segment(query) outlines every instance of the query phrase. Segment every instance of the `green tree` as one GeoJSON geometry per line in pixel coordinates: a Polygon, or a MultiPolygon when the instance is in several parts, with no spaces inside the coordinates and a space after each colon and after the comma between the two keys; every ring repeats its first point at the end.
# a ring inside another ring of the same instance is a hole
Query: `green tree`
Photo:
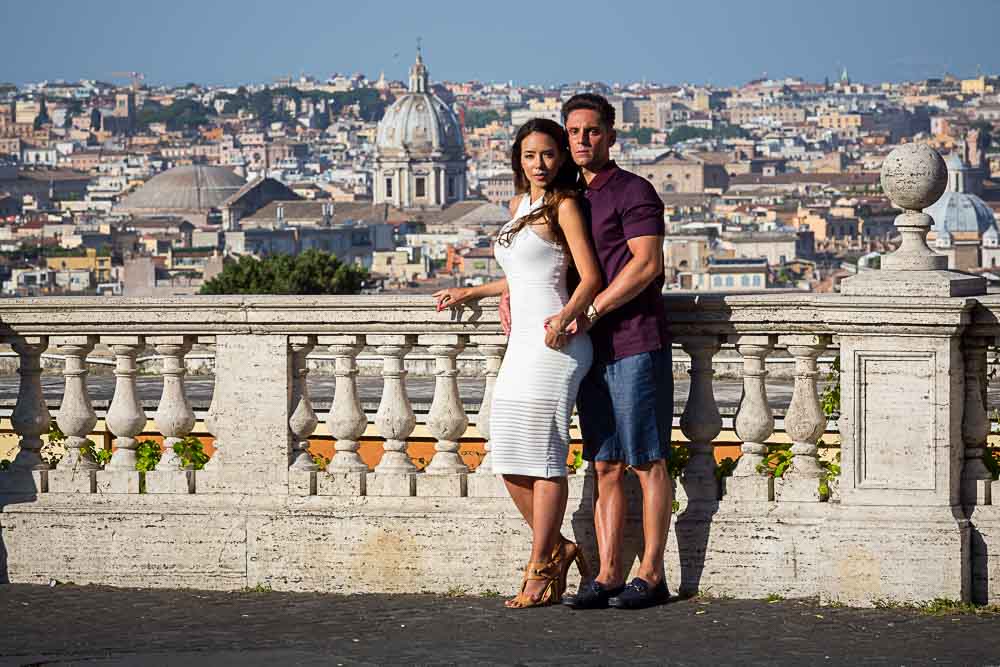
{"type": "Polygon", "coordinates": [[[647,145],[651,143],[654,131],[652,128],[644,127],[638,127],[630,131],[623,133],[624,136],[636,139],[640,145],[647,145]]]}
{"type": "Polygon", "coordinates": [[[359,292],[368,276],[367,270],[341,261],[332,254],[311,248],[297,256],[283,255],[274,255],[259,259],[246,255],[233,262],[227,262],[220,274],[203,284],[200,294],[355,294],[359,292]]]}
{"type": "Polygon", "coordinates": [[[164,106],[151,102],[147,102],[137,115],[137,124],[142,127],[147,127],[150,123],[164,122],[169,130],[182,130],[209,124],[209,117],[213,111],[193,99],[179,99],[169,106],[164,106]]]}
{"type": "Polygon", "coordinates": [[[495,121],[500,121],[505,119],[505,115],[493,109],[466,109],[464,119],[466,128],[473,129],[484,127],[495,121]]]}

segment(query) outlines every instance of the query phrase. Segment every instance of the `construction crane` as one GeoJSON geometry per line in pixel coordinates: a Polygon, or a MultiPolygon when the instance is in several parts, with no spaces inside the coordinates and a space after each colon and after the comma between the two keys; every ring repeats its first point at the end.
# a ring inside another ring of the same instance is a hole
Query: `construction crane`
{"type": "Polygon", "coordinates": [[[129,71],[127,72],[112,72],[111,75],[117,78],[126,78],[130,79],[133,92],[138,91],[142,84],[145,78],[143,72],[129,71]]]}

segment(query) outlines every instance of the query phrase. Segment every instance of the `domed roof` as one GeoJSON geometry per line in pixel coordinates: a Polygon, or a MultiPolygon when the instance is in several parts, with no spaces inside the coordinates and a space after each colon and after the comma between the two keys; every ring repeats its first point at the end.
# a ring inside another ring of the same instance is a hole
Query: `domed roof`
{"type": "Polygon", "coordinates": [[[981,235],[996,224],[995,216],[989,206],[979,197],[969,193],[950,191],[946,191],[939,200],[925,210],[935,220],[931,230],[939,234],[944,230],[951,232],[975,232],[981,235]]]}
{"type": "Polygon", "coordinates": [[[245,184],[244,179],[228,168],[202,165],[174,167],[155,176],[133,193],[125,197],[116,208],[125,211],[206,211],[221,207],[224,201],[240,190],[245,184]]]}
{"type": "Polygon", "coordinates": [[[398,99],[388,108],[378,126],[376,146],[380,155],[402,154],[408,156],[428,156],[434,154],[460,159],[464,154],[464,144],[459,123],[455,115],[445,103],[430,91],[428,71],[418,51],[417,60],[411,69],[409,92],[398,99]]]}

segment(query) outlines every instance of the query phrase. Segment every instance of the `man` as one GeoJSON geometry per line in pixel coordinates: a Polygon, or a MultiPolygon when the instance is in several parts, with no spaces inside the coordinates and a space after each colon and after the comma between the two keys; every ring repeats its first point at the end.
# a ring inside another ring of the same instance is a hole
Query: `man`
{"type": "MultiPolygon", "coordinates": [[[[641,608],[664,602],[669,598],[662,565],[673,500],[672,487],[666,464],[669,457],[673,399],[671,353],[661,292],[664,282],[662,248],[665,231],[662,201],[649,181],[619,168],[610,158],[610,148],[616,141],[614,108],[600,95],[580,94],[569,99],[561,109],[573,157],[587,185],[585,194],[591,213],[590,228],[606,286],[589,308],[581,328],[589,328],[594,348],[594,364],[581,385],[577,404],[584,444],[583,458],[592,463],[595,472],[594,515],[601,569],[594,580],[582,582],[576,595],[567,596],[564,602],[577,609],[608,607],[641,608]],[[626,585],[621,557],[626,506],[624,477],[627,466],[637,475],[642,490],[644,550],[636,577],[626,585]]],[[[501,319],[509,319],[509,307],[502,301],[501,319]]]]}

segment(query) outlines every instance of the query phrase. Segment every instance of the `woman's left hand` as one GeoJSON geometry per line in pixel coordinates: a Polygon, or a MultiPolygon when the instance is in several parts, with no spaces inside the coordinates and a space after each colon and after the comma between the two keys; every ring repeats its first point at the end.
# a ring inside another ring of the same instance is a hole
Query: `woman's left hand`
{"type": "Polygon", "coordinates": [[[565,346],[567,339],[567,334],[563,320],[559,313],[546,319],[544,323],[545,331],[545,344],[552,349],[558,350],[565,346]]]}
{"type": "Polygon", "coordinates": [[[446,308],[455,308],[471,298],[471,291],[467,288],[447,288],[436,292],[432,295],[437,301],[437,310],[440,311],[446,308]]]}

